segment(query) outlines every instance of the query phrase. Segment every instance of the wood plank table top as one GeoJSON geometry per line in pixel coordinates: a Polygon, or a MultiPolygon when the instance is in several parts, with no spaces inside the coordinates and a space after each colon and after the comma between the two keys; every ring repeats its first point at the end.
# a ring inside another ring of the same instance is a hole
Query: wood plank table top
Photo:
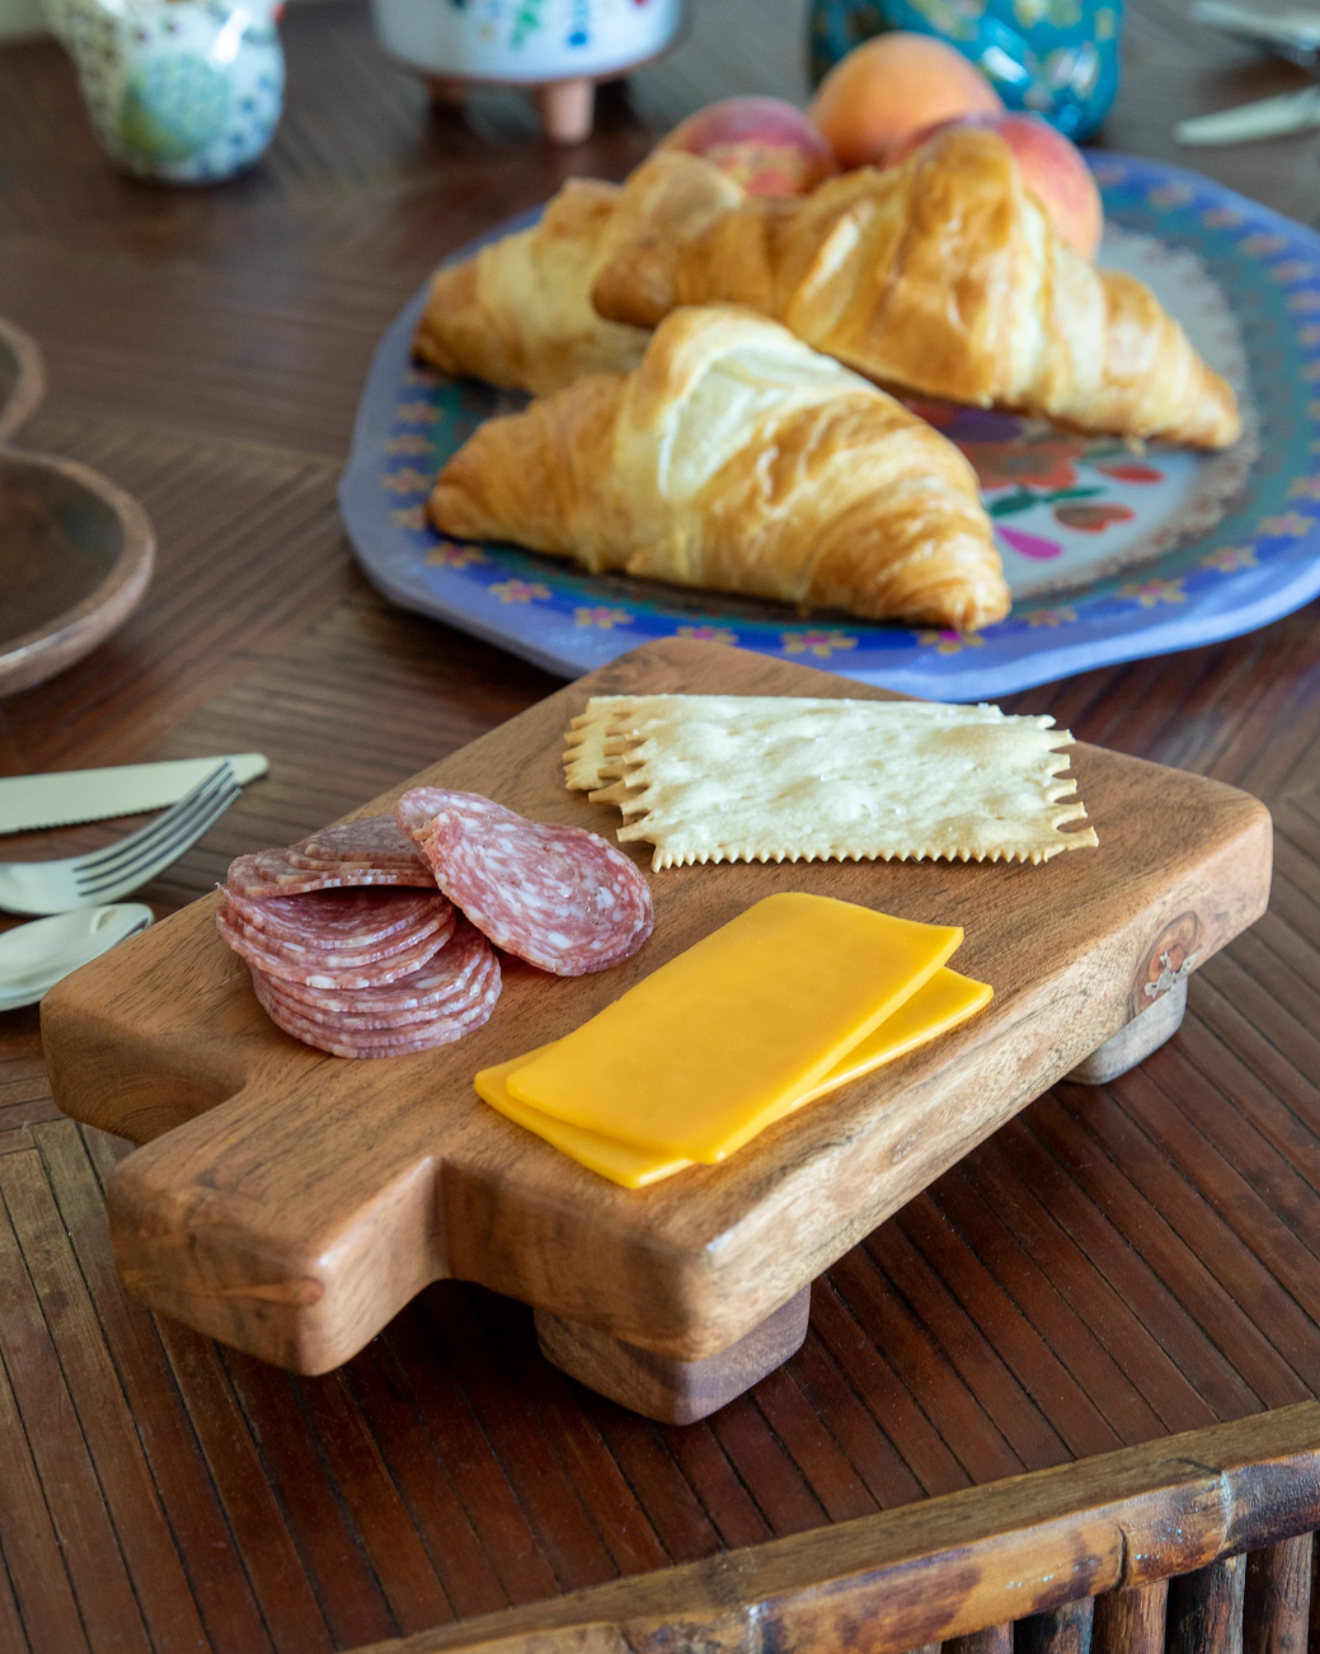
{"type": "MultiPolygon", "coordinates": [[[[1316,1396],[1320,1343],[1320,639],[1315,608],[1225,645],[1085,675],[1011,699],[1010,710],[1051,711],[1081,739],[1225,780],[1264,799],[1276,819],[1276,875],[1270,913],[1193,977],[1182,1033],[1110,1088],[1056,1087],[847,1255],[815,1287],[808,1341],[788,1364],[710,1420],[680,1430],[642,1420],[572,1384],[538,1356],[528,1309],[461,1282],[430,1287],[349,1365],[320,1379],[298,1379],[148,1314],[123,1296],[108,1247],[101,1185],[124,1146],[62,1118],[49,1099],[35,1011],[0,1018],[0,1650],[341,1650],[679,1564],[1316,1396]]],[[[250,177],[215,191],[164,191],[117,180],[93,148],[65,59],[46,42],[0,49],[0,311],[40,340],[52,388],[24,443],[89,462],[143,499],[160,537],[160,569],[139,615],[77,669],[0,706],[0,765],[6,773],[259,748],[273,770],[144,896],[163,913],[206,892],[236,853],[300,836],[448,754],[559,687],[552,678],[460,633],[389,608],[354,572],[333,497],[364,372],[377,336],[443,253],[550,193],[571,170],[620,177],[673,119],[733,90],[805,94],[801,7],[767,0],[695,0],[696,28],[679,51],[603,97],[598,133],[577,151],[548,149],[516,95],[482,94],[468,113],[428,112],[421,89],[377,54],[360,0],[331,0],[288,16],[289,111],[271,154],[250,177]]],[[[1316,214],[1316,134],[1229,150],[1175,151],[1173,120],[1303,83],[1301,73],[1188,27],[1179,0],[1142,0],[1130,15],[1124,91],[1105,135],[1114,147],[1192,164],[1298,218],[1316,214]]],[[[32,835],[4,854],[71,854],[122,832],[121,823],[32,835]]]]}

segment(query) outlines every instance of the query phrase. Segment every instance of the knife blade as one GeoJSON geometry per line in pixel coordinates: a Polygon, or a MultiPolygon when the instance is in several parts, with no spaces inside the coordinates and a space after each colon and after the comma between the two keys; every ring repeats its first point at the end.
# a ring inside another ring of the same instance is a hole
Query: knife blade
{"type": "Polygon", "coordinates": [[[1172,129],[1175,139],[1185,145],[1213,145],[1248,141],[1298,132],[1320,124],[1320,86],[1308,86],[1298,91],[1279,95],[1208,115],[1180,122],[1172,129]]]}
{"type": "MultiPolygon", "coordinates": [[[[225,761],[224,756],[159,762],[14,777],[0,779],[0,835],[133,814],[163,808],[176,803],[225,761]]],[[[267,772],[270,763],[264,754],[248,753],[228,757],[236,778],[243,784],[267,772]]]]}

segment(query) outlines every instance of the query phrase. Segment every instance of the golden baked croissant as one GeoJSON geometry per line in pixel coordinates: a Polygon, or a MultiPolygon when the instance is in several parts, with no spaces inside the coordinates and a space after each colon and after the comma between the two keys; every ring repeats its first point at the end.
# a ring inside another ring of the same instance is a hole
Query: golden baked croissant
{"type": "Polygon", "coordinates": [[[1008,613],[1009,595],[974,473],[960,452],[940,434],[872,384],[801,343],[784,328],[743,309],[678,309],[655,332],[640,366],[632,374],[591,375],[519,414],[487,421],[441,470],[429,502],[430,518],[443,533],[460,537],[509,540],[538,551],[575,557],[592,572],[612,570],[688,586],[780,599],[802,607],[840,608],[869,619],[893,618],[972,630],[1008,613]]]}
{"type": "Polygon", "coordinates": [[[802,339],[888,387],[1044,416],[1077,429],[1222,447],[1234,443],[1242,428],[1233,392],[1202,360],[1147,287],[1126,274],[1097,269],[1065,243],[1028,189],[1006,142],[991,131],[953,128],[938,134],[895,169],[859,171],[828,181],[804,198],[748,197],[692,235],[642,234],[603,266],[592,291],[596,307],[606,317],[652,326],[675,305],[736,301],[778,319],[802,339]]]}
{"type": "Polygon", "coordinates": [[[498,385],[548,395],[590,372],[626,371],[640,361],[650,330],[602,319],[591,303],[591,288],[601,266],[643,229],[665,226],[672,235],[690,234],[743,197],[741,187],[709,164],[689,155],[666,152],[652,157],[634,172],[625,188],[598,180],[570,179],[553,199],[537,226],[490,243],[471,258],[438,271],[414,343],[415,354],[444,371],[479,377],[498,385]]]}

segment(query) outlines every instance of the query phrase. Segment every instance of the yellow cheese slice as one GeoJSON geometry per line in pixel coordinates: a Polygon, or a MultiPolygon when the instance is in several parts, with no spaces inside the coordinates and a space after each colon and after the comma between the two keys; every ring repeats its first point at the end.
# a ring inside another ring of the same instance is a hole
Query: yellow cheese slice
{"type": "MultiPolygon", "coordinates": [[[[815,1088],[793,1102],[793,1111],[956,1027],[985,1006],[994,994],[990,987],[943,967],[824,1077],[815,1088]]],[[[479,1095],[492,1107],[596,1173],[629,1189],[639,1189],[667,1178],[691,1165],[691,1161],[661,1154],[560,1121],[517,1100],[508,1089],[507,1077],[549,1049],[548,1045],[477,1073],[474,1083],[479,1095]]]]}
{"type": "Polygon", "coordinates": [[[508,1076],[508,1089],[517,1100],[569,1124],[680,1158],[713,1163],[724,1158],[785,1112],[934,974],[962,941],[961,928],[916,923],[836,900],[799,892],[767,897],[644,979],[598,1015],[508,1076]]]}
{"type": "Polygon", "coordinates": [[[994,996],[991,986],[962,975],[946,967],[939,970],[872,1033],[858,1043],[813,1089],[796,1099],[791,1108],[795,1110],[952,1030],[985,1007],[994,996]]]}
{"type": "Polygon", "coordinates": [[[548,1045],[477,1073],[474,1084],[482,1099],[512,1121],[539,1136],[587,1168],[627,1188],[638,1189],[668,1177],[692,1164],[689,1160],[666,1155],[573,1126],[520,1102],[508,1089],[508,1075],[552,1047],[548,1045]]]}

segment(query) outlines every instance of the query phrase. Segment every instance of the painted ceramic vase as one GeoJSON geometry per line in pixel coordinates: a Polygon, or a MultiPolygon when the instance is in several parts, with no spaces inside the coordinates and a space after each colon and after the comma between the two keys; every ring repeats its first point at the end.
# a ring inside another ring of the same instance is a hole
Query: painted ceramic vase
{"type": "Polygon", "coordinates": [[[50,27],[74,59],[85,104],[99,143],[115,163],[135,175],[176,184],[199,184],[223,180],[249,167],[269,145],[283,108],[284,64],[277,28],[278,0],[45,0],[50,27]]]}
{"type": "Polygon", "coordinates": [[[809,44],[813,77],[819,80],[832,65],[863,40],[890,29],[934,34],[948,41],[985,72],[1008,108],[1038,113],[1073,140],[1085,139],[1096,130],[1116,95],[1119,81],[1119,40],[1123,17],[1123,0],[811,0],[809,44]]]}
{"type": "Polygon", "coordinates": [[[431,75],[459,81],[533,85],[562,80],[599,79],[621,72],[663,51],[673,40],[681,24],[682,0],[372,0],[377,31],[386,50],[431,75]]]}

